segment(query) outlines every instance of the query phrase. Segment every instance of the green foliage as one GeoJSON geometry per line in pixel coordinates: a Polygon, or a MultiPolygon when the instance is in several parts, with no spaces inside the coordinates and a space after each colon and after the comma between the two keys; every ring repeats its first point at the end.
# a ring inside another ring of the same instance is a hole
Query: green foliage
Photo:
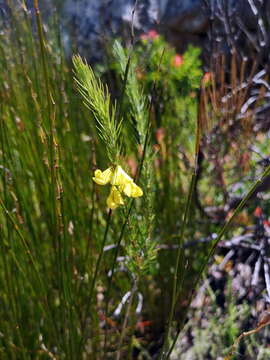
{"type": "MultiPolygon", "coordinates": [[[[187,153],[193,154],[194,146],[195,122],[197,110],[197,92],[199,88],[202,75],[200,55],[200,50],[190,45],[185,53],[181,55],[176,53],[174,48],[169,45],[161,35],[156,34],[153,39],[143,36],[129,56],[127,52],[120,45],[118,41],[115,42],[113,52],[117,60],[116,62],[112,61],[111,67],[119,73],[122,79],[124,78],[125,68],[125,64],[130,56],[130,67],[129,76],[126,94],[133,109],[131,113],[126,109],[128,116],[140,126],[143,126],[145,115],[145,103],[141,103],[136,101],[140,96],[140,87],[147,94],[151,96],[152,106],[155,113],[153,119],[156,128],[165,127],[172,130],[174,135],[173,142],[178,144],[181,137],[181,145],[187,153]]],[[[146,132],[139,128],[139,134],[146,132]]]]}
{"type": "Polygon", "coordinates": [[[153,265],[156,259],[156,252],[157,254],[156,244],[153,240],[152,235],[154,224],[154,192],[153,187],[154,183],[153,164],[155,156],[149,145],[149,133],[150,129],[149,118],[149,112],[147,106],[146,97],[136,75],[136,64],[133,58],[126,55],[125,50],[119,42],[115,41],[113,48],[113,52],[117,64],[119,65],[121,78],[124,82],[126,70],[128,71],[127,76],[125,97],[127,97],[130,116],[129,120],[130,126],[138,136],[138,141],[141,146],[144,153],[143,158],[143,166],[141,176],[145,191],[143,201],[142,214],[138,216],[134,214],[131,219],[130,230],[131,238],[129,244],[127,244],[128,266],[132,272],[138,274],[143,273],[145,274],[153,270],[153,265]]]}
{"type": "Polygon", "coordinates": [[[121,77],[124,82],[126,70],[128,71],[127,76],[126,86],[126,90],[125,94],[128,99],[128,105],[130,108],[130,119],[131,124],[135,124],[135,131],[137,131],[139,136],[139,143],[144,145],[146,136],[148,129],[148,112],[146,106],[146,98],[143,92],[142,84],[140,84],[137,78],[136,73],[136,63],[131,55],[129,58],[126,54],[125,49],[121,45],[119,41],[115,41],[113,48],[113,53],[120,72],[121,77]]]}
{"type": "Polygon", "coordinates": [[[201,296],[209,299],[210,304],[206,306],[202,309],[194,310],[190,313],[191,317],[190,321],[186,326],[186,331],[191,333],[193,340],[193,344],[189,349],[185,349],[184,341],[179,340],[178,344],[175,349],[172,359],[180,358],[182,360],[188,359],[191,353],[195,360],[202,360],[209,356],[214,359],[221,358],[226,355],[231,345],[241,330],[240,325],[242,323],[250,316],[248,304],[237,305],[231,295],[231,286],[229,283],[226,293],[226,310],[224,311],[218,306],[216,296],[208,284],[206,294],[201,294],[201,296]],[[197,319],[201,324],[196,324],[197,319]]]}
{"type": "MultiPolygon", "coordinates": [[[[212,232],[218,232],[218,224],[203,221],[193,196],[196,174],[194,170],[195,159],[196,126],[200,81],[202,74],[199,49],[191,47],[181,56],[158,35],[151,39],[144,37],[129,52],[116,41],[112,47],[111,65],[98,77],[89,65],[78,56],[73,57],[74,68],[64,59],[60,35],[55,28],[44,31],[39,11],[35,11],[37,27],[33,27],[31,15],[25,7],[13,6],[11,1],[11,25],[3,29],[4,35],[0,39],[0,239],[0,303],[0,357],[4,359],[52,358],[57,359],[97,359],[127,356],[131,358],[135,347],[150,358],[151,342],[158,343],[165,330],[168,338],[174,335],[174,321],[167,326],[168,316],[176,321],[175,313],[180,313],[177,325],[180,329],[187,312],[191,295],[215,247],[197,244],[195,249],[188,246],[190,240],[198,240],[212,232]],[[105,207],[106,190],[94,184],[92,178],[96,169],[105,169],[118,163],[143,190],[144,196],[127,201],[116,210],[107,211],[105,207]],[[144,336],[144,323],[150,323],[153,329],[151,336],[144,336]],[[143,308],[139,315],[136,300],[143,298],[143,308]]],[[[227,326],[230,337],[234,334],[235,313],[230,309],[232,315],[227,326]]],[[[228,222],[222,229],[218,239],[229,229],[228,222]]],[[[208,176],[202,187],[209,191],[208,176]]],[[[168,350],[165,341],[164,352],[165,356],[168,350]]],[[[218,191],[211,189],[214,198],[218,191]]]]}
{"type": "MultiPolygon", "coordinates": [[[[223,294],[225,297],[225,308],[218,307],[217,297],[218,293],[214,293],[206,279],[204,284],[207,284],[205,291],[200,293],[200,300],[197,296],[197,301],[205,303],[203,307],[196,307],[191,310],[189,314],[189,321],[186,325],[183,337],[179,338],[171,357],[172,360],[186,360],[191,358],[195,360],[203,360],[208,357],[212,359],[224,359],[237,337],[244,331],[248,331],[247,324],[256,328],[256,322],[252,321],[251,307],[245,302],[239,305],[233,293],[232,282],[232,278],[228,275],[227,284],[223,294]],[[191,338],[191,345],[186,343],[186,335],[191,338]]],[[[267,346],[267,339],[269,332],[269,328],[265,328],[258,333],[250,336],[243,339],[243,345],[241,353],[235,352],[233,359],[237,359],[244,356],[246,360],[259,359],[266,359],[269,354],[269,350],[267,346]]]]}
{"type": "Polygon", "coordinates": [[[80,56],[73,56],[73,62],[75,70],[76,80],[79,90],[84,99],[85,104],[87,105],[94,115],[97,122],[97,127],[101,138],[106,148],[109,160],[113,164],[118,164],[120,153],[120,138],[122,121],[116,119],[116,106],[111,104],[110,96],[107,87],[102,84],[100,80],[97,80],[90,66],[84,63],[80,56]]]}
{"type": "Polygon", "coordinates": [[[199,90],[202,73],[201,66],[201,61],[199,58],[200,52],[199,48],[189,46],[185,53],[181,55],[176,53],[175,49],[168,44],[161,35],[157,35],[152,41],[142,38],[135,51],[136,62],[139,66],[138,71],[140,71],[139,75],[145,82],[146,86],[151,87],[152,82],[156,81],[158,85],[165,85],[165,93],[168,98],[176,94],[176,92],[182,96],[188,96],[191,91],[199,90]]]}

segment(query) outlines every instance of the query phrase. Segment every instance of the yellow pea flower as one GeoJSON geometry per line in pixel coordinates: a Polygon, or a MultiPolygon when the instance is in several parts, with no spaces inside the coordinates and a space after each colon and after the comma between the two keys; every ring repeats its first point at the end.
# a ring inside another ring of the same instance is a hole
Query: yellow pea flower
{"type": "Polygon", "coordinates": [[[117,165],[115,168],[111,181],[111,184],[114,185],[122,186],[128,183],[133,182],[133,179],[123,170],[121,166],[117,165]]]}
{"type": "Polygon", "coordinates": [[[111,189],[110,194],[107,199],[107,206],[112,209],[114,209],[118,207],[119,205],[123,205],[124,203],[123,199],[120,192],[116,186],[112,186],[111,189]]]}
{"type": "Polygon", "coordinates": [[[118,165],[114,167],[110,167],[104,171],[96,170],[94,174],[93,181],[100,185],[105,185],[109,183],[113,186],[112,187],[110,193],[107,199],[107,204],[109,208],[114,209],[118,207],[119,205],[123,205],[124,203],[121,193],[123,193],[129,197],[139,197],[143,195],[143,191],[139,186],[135,184],[132,178],[123,170],[121,166],[118,165]]]}
{"type": "Polygon", "coordinates": [[[93,178],[94,182],[95,182],[100,185],[105,185],[109,183],[110,182],[113,175],[113,171],[111,167],[102,172],[100,169],[96,170],[94,174],[95,176],[93,178]]]}
{"type": "Polygon", "coordinates": [[[123,192],[129,197],[139,197],[143,195],[143,193],[142,189],[138,186],[132,181],[133,182],[127,183],[126,183],[122,189],[123,192]]]}

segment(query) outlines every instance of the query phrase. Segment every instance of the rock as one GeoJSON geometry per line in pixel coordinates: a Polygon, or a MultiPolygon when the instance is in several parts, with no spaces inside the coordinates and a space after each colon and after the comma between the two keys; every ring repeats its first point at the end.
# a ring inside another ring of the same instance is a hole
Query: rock
{"type": "MultiPolygon", "coordinates": [[[[133,22],[135,33],[138,34],[154,29],[165,34],[169,40],[181,51],[185,48],[187,42],[192,42],[196,44],[201,44],[203,39],[206,35],[213,12],[221,18],[227,14],[227,18],[232,22],[232,27],[236,25],[239,20],[243,26],[252,31],[258,29],[257,11],[253,5],[254,2],[250,0],[226,0],[225,2],[221,0],[138,0],[133,22]],[[226,11],[222,8],[220,4],[225,4],[226,11]]],[[[123,36],[130,40],[130,30],[135,0],[83,0],[79,1],[71,0],[66,0],[64,7],[64,18],[65,27],[70,24],[75,36],[79,52],[85,57],[97,60],[102,56],[103,41],[106,37],[123,36]]],[[[223,22],[216,18],[214,19],[218,24],[218,35],[222,40],[226,39],[226,30],[223,22]]],[[[261,0],[260,5],[263,13],[270,8],[270,2],[266,0],[261,0]]],[[[66,32],[66,43],[68,44],[68,32],[66,32]]]]}
{"type": "MultiPolygon", "coordinates": [[[[71,43],[75,43],[78,51],[86,58],[96,61],[102,59],[105,39],[118,36],[130,40],[132,21],[136,36],[153,29],[164,34],[169,41],[176,46],[178,51],[183,51],[189,42],[202,46],[207,36],[209,25],[214,19],[216,36],[220,38],[220,43],[224,43],[223,48],[226,48],[226,29],[222,20],[227,15],[232,30],[241,24],[240,29],[244,27],[255,36],[260,37],[260,30],[258,26],[258,17],[262,15],[264,23],[270,15],[270,1],[266,0],[256,1],[258,8],[254,6],[255,0],[136,0],[67,0],[59,1],[49,0],[43,1],[39,0],[43,18],[49,17],[54,7],[61,8],[62,30],[64,43],[68,52],[72,48],[71,43]],[[133,10],[136,2],[136,10],[133,18],[133,10]]],[[[7,0],[0,0],[0,17],[5,17],[7,0]]],[[[33,0],[26,0],[28,8],[33,11],[33,0]]],[[[266,29],[269,24],[269,20],[264,25],[266,29]]],[[[243,41],[242,37],[239,41],[243,41]]]]}
{"type": "MultiPolygon", "coordinates": [[[[64,19],[68,19],[65,23],[76,30],[77,43],[79,52],[88,58],[90,58],[98,60],[102,54],[101,49],[103,46],[102,41],[107,35],[112,36],[118,36],[124,33],[130,38],[130,28],[132,23],[133,11],[136,0],[105,0],[95,1],[83,0],[79,2],[72,0],[67,0],[64,9],[64,19]]],[[[207,17],[202,10],[204,0],[139,0],[137,4],[133,22],[134,28],[137,34],[143,33],[151,29],[156,29],[165,33],[171,31],[182,32],[192,36],[206,31],[207,17]]]]}
{"type": "Polygon", "coordinates": [[[175,30],[175,31],[183,33],[196,34],[203,32],[205,32],[205,26],[208,21],[208,17],[204,7],[204,0],[176,0],[167,5],[165,13],[162,20],[164,25],[175,30]]]}

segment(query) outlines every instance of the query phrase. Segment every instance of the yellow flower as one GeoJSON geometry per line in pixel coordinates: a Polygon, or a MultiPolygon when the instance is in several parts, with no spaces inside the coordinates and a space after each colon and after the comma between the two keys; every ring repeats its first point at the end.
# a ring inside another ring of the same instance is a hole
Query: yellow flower
{"type": "Polygon", "coordinates": [[[111,184],[114,185],[122,186],[128,183],[133,182],[133,179],[127,175],[125,171],[123,170],[121,166],[117,165],[115,168],[111,181],[111,184]]]}
{"type": "Polygon", "coordinates": [[[139,186],[135,184],[132,178],[123,170],[121,166],[118,165],[114,167],[110,167],[103,172],[99,169],[95,171],[93,179],[97,184],[101,185],[105,185],[109,183],[113,186],[112,187],[110,193],[107,199],[107,204],[109,208],[114,209],[120,205],[124,204],[121,194],[122,193],[129,197],[139,197],[143,195],[143,191],[139,186]]]}
{"type": "Polygon", "coordinates": [[[133,182],[127,183],[126,183],[122,189],[126,196],[127,195],[129,197],[139,197],[143,195],[143,193],[142,189],[138,186],[132,181],[133,182]]]}
{"type": "Polygon", "coordinates": [[[111,189],[110,194],[107,199],[107,206],[112,209],[114,209],[118,207],[119,205],[123,205],[124,203],[123,199],[120,192],[116,186],[112,186],[111,189]]]}
{"type": "Polygon", "coordinates": [[[93,178],[94,182],[95,182],[100,185],[105,185],[109,183],[110,182],[113,175],[113,171],[111,167],[102,172],[100,169],[96,170],[94,174],[95,176],[93,178]]]}

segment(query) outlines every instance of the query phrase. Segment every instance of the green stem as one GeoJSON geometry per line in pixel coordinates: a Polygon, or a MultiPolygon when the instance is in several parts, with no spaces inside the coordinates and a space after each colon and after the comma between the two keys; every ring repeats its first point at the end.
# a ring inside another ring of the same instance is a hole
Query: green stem
{"type": "MultiPolygon", "coordinates": [[[[16,293],[14,287],[14,281],[12,281],[12,268],[9,257],[9,248],[11,241],[11,231],[9,222],[7,222],[8,242],[2,241],[0,245],[1,249],[1,253],[3,260],[3,264],[4,266],[3,271],[7,293],[9,294],[8,299],[8,309],[10,309],[11,317],[11,321],[13,325],[18,336],[19,343],[21,348],[24,349],[23,337],[21,331],[21,326],[19,326],[18,316],[18,312],[16,298],[16,293]]],[[[1,148],[3,160],[3,166],[6,170],[8,167],[6,161],[6,154],[4,144],[4,127],[3,120],[1,117],[0,122],[0,136],[1,148]]],[[[3,186],[4,198],[3,203],[7,205],[7,184],[5,170],[4,170],[3,179],[3,186]]],[[[4,234],[2,234],[2,229],[0,225],[0,238],[4,240],[4,234]]],[[[26,355],[23,349],[23,359],[26,359],[26,355]]],[[[11,357],[14,359],[14,353],[11,357]]],[[[13,248],[12,251],[13,254],[13,248]]]]}
{"type": "MultiPolygon", "coordinates": [[[[132,199],[131,203],[129,208],[124,222],[122,226],[120,235],[118,239],[114,253],[114,255],[111,273],[109,280],[107,295],[105,310],[105,319],[107,319],[108,315],[108,311],[109,301],[112,283],[112,281],[114,274],[117,258],[121,243],[125,230],[126,227],[134,204],[134,199],[132,199]]],[[[137,181],[141,173],[145,157],[146,150],[148,142],[149,126],[148,124],[147,134],[146,132],[142,158],[140,164],[140,165],[135,177],[135,181],[137,181]]],[[[104,351],[106,351],[107,339],[107,332],[105,328],[105,330],[105,331],[104,351]]],[[[149,113],[149,117],[150,119],[150,115],[149,113]]]]}
{"type": "MultiPolygon", "coordinates": [[[[61,235],[58,218],[56,192],[57,180],[56,167],[57,169],[56,150],[56,140],[54,135],[55,131],[55,120],[56,112],[54,99],[53,99],[48,71],[48,63],[46,45],[46,40],[44,36],[41,17],[38,0],[34,0],[34,5],[40,50],[42,67],[45,85],[49,131],[48,151],[49,155],[50,183],[50,192],[51,214],[50,218],[51,226],[51,232],[54,250],[55,259],[55,269],[57,269],[57,277],[60,294],[61,307],[60,305],[62,320],[62,326],[65,327],[66,317],[64,313],[67,309],[67,305],[64,281],[63,260],[62,252],[61,235]]],[[[68,339],[62,339],[66,354],[67,354],[72,350],[68,350],[68,339]]],[[[63,333],[66,334],[65,330],[63,333]]]]}
{"type": "Polygon", "coordinates": [[[90,289],[89,300],[86,309],[84,322],[82,326],[82,335],[80,344],[79,349],[82,349],[82,347],[85,341],[85,334],[86,330],[87,316],[91,307],[96,282],[101,262],[103,257],[105,244],[106,244],[107,237],[111,221],[112,214],[112,210],[110,209],[108,213],[106,225],[106,228],[104,234],[103,240],[101,246],[101,250],[99,254],[95,270],[90,289]]]}
{"type": "MultiPolygon", "coordinates": [[[[134,199],[132,199],[131,203],[129,208],[124,222],[122,226],[120,235],[118,239],[114,253],[113,263],[112,266],[111,275],[109,279],[108,289],[106,298],[105,315],[106,320],[108,316],[108,311],[110,295],[112,283],[118,254],[121,244],[122,239],[134,204],[134,199]]],[[[141,174],[146,154],[148,144],[151,125],[150,116],[151,118],[151,111],[153,104],[153,97],[152,95],[151,100],[149,106],[148,119],[146,128],[146,132],[144,140],[142,157],[138,168],[135,177],[135,182],[137,182],[141,174]]],[[[107,338],[107,328],[105,328],[104,352],[106,352],[107,338]]],[[[124,78],[125,78],[127,82],[127,71],[129,64],[130,59],[129,57],[126,69],[124,78]]],[[[164,54],[164,49],[161,56],[159,65],[158,70],[159,72],[161,62],[164,54]]],[[[151,92],[153,94],[155,90],[156,86],[156,82],[155,81],[151,92]]],[[[137,4],[137,0],[135,6],[135,8],[137,4]]]]}
{"type": "Polygon", "coordinates": [[[133,300],[135,293],[136,293],[138,280],[136,278],[135,280],[130,293],[130,297],[128,303],[124,320],[122,328],[119,342],[116,356],[116,360],[120,360],[121,354],[121,349],[124,339],[126,331],[127,324],[131,309],[133,300]]]}
{"type": "MultiPolygon", "coordinates": [[[[107,319],[108,315],[108,311],[109,301],[112,283],[112,281],[114,274],[117,258],[121,243],[125,230],[126,227],[134,204],[134,199],[132,199],[131,203],[129,208],[124,222],[122,226],[120,235],[118,239],[114,253],[113,263],[112,266],[111,275],[109,279],[108,289],[106,302],[105,311],[105,318],[107,319]]],[[[150,120],[149,121],[148,119],[148,123],[147,132],[145,138],[142,157],[139,168],[137,172],[135,178],[136,183],[141,173],[145,157],[150,129],[150,120]]],[[[105,330],[105,331],[104,351],[106,351],[107,339],[107,332],[105,328],[105,330]]],[[[149,119],[150,119],[150,109],[149,111],[149,119]]],[[[151,110],[151,106],[150,104],[150,108],[151,110]]]]}
{"type": "MultiPolygon", "coordinates": [[[[132,199],[129,209],[124,222],[122,226],[120,235],[118,239],[114,253],[113,262],[112,264],[111,275],[109,278],[108,289],[106,298],[105,313],[105,321],[108,317],[108,314],[109,302],[112,284],[112,281],[114,274],[117,259],[121,243],[125,230],[127,224],[133,207],[134,201],[134,199],[132,199]]],[[[106,352],[107,340],[107,327],[105,327],[105,333],[104,348],[104,352],[106,352]]]]}
{"type": "MultiPolygon", "coordinates": [[[[38,2],[38,0],[34,0],[34,6],[35,10],[37,27],[38,31],[38,36],[40,48],[42,65],[43,72],[45,85],[47,102],[48,117],[49,127],[49,153],[51,180],[51,196],[52,210],[51,223],[53,231],[53,236],[58,233],[57,224],[57,215],[55,193],[56,185],[55,162],[55,150],[54,127],[54,118],[55,114],[52,113],[52,105],[55,105],[51,92],[47,64],[46,53],[45,40],[42,27],[42,22],[38,2]]],[[[57,254],[57,247],[55,243],[55,251],[57,254]]]]}
{"type": "Polygon", "coordinates": [[[171,329],[177,296],[178,292],[177,291],[177,286],[179,275],[179,266],[183,263],[183,259],[184,253],[183,255],[184,247],[183,249],[184,237],[184,232],[188,221],[193,194],[195,186],[196,175],[196,168],[192,176],[192,177],[187,200],[185,207],[184,216],[180,232],[177,254],[176,261],[174,276],[173,281],[173,287],[172,298],[169,317],[168,323],[164,338],[163,346],[159,358],[163,359],[166,354],[166,350],[171,329]]]}
{"type": "Polygon", "coordinates": [[[181,225],[179,240],[178,245],[173,283],[172,299],[168,323],[165,333],[163,345],[158,359],[163,359],[166,354],[168,342],[172,325],[173,317],[175,310],[175,306],[178,296],[179,292],[181,291],[183,280],[183,273],[182,276],[182,280],[179,287],[178,292],[177,290],[178,278],[179,280],[180,265],[183,270],[184,258],[184,234],[186,226],[188,222],[192,200],[196,182],[198,165],[198,157],[200,145],[201,131],[201,124],[200,109],[198,104],[197,123],[196,132],[195,136],[194,163],[194,167],[193,171],[187,199],[184,212],[183,221],[181,225]]]}
{"type": "MultiPolygon", "coordinates": [[[[111,273],[109,280],[105,310],[105,319],[107,319],[108,315],[108,310],[110,295],[112,283],[112,281],[114,274],[117,258],[121,244],[122,239],[124,235],[125,230],[128,223],[129,218],[134,204],[134,199],[132,199],[131,203],[129,208],[124,222],[122,226],[120,235],[118,239],[114,253],[114,255],[111,273]]],[[[149,132],[148,130],[145,139],[143,151],[143,154],[138,171],[135,178],[135,181],[137,181],[141,173],[145,157],[146,149],[148,141],[148,136],[149,132]]],[[[105,327],[105,336],[104,347],[104,351],[106,351],[107,339],[107,332],[105,327]]],[[[149,131],[149,127],[148,125],[148,129],[149,131]]]]}
{"type": "MultiPolygon", "coordinates": [[[[0,199],[0,205],[2,209],[13,226],[15,231],[18,235],[21,241],[26,253],[29,258],[31,264],[32,264],[34,271],[35,272],[42,291],[45,299],[45,304],[48,310],[49,314],[49,318],[53,326],[52,327],[55,332],[55,335],[57,335],[57,327],[55,322],[50,308],[47,299],[46,289],[43,281],[39,273],[38,268],[31,253],[31,251],[22,233],[19,228],[19,227],[5,206],[1,198],[0,199]]],[[[11,253],[14,261],[16,265],[21,272],[29,283],[30,286],[33,291],[37,296],[37,292],[36,290],[28,279],[22,268],[19,263],[13,251],[11,253]]],[[[42,311],[46,314],[42,301],[40,304],[42,311]]]]}

